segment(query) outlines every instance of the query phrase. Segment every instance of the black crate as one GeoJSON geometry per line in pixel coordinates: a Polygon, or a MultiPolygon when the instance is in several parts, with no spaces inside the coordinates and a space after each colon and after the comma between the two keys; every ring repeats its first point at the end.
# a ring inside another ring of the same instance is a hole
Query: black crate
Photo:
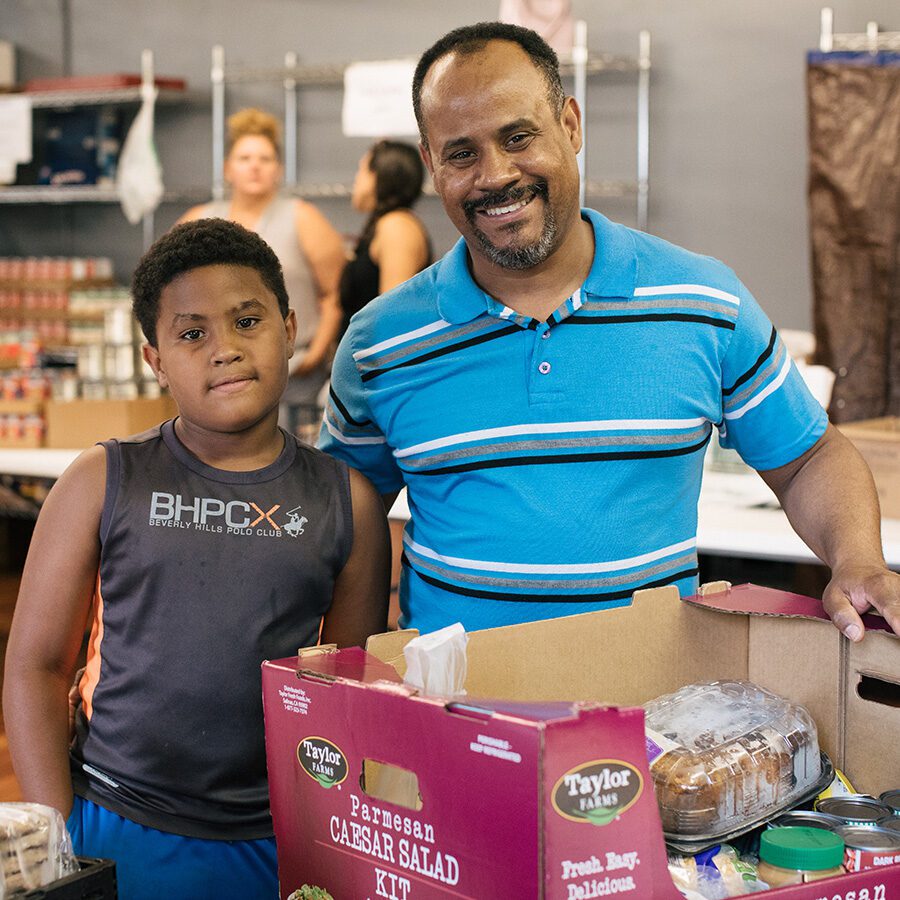
{"type": "Polygon", "coordinates": [[[55,881],[42,887],[31,890],[19,896],[25,900],[117,900],[118,895],[116,879],[115,864],[114,860],[79,857],[80,871],[55,881]]]}

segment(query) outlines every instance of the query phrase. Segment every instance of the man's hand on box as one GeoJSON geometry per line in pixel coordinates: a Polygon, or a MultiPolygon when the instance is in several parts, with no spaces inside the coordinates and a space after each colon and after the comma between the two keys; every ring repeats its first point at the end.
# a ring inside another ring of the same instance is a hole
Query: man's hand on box
{"type": "Polygon", "coordinates": [[[824,608],[837,628],[850,640],[857,641],[862,640],[865,629],[859,614],[873,611],[882,615],[891,629],[900,636],[900,575],[880,566],[856,565],[835,569],[823,595],[824,608]]]}

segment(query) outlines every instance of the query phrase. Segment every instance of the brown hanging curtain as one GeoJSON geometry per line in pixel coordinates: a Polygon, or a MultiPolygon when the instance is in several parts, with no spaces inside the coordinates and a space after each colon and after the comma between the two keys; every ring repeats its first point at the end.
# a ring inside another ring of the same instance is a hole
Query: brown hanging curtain
{"type": "Polygon", "coordinates": [[[900,53],[815,52],[809,54],[807,74],[810,154],[809,205],[814,301],[813,315],[817,361],[837,373],[829,414],[836,423],[900,414],[900,179],[900,53]]]}

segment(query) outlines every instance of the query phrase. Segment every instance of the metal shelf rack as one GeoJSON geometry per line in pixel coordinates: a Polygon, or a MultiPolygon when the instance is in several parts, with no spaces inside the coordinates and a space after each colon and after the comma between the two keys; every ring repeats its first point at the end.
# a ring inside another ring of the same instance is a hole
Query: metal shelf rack
{"type": "MultiPolygon", "coordinates": [[[[281,82],[284,93],[284,164],[286,193],[311,199],[350,197],[351,183],[301,182],[298,177],[297,154],[297,126],[298,88],[311,86],[342,88],[346,64],[299,65],[296,52],[287,52],[283,67],[226,66],[224,47],[218,45],[212,48],[211,80],[212,90],[212,170],[211,189],[214,200],[222,200],[225,194],[223,175],[225,139],[225,103],[226,85],[281,82]]],[[[638,53],[636,58],[588,51],[586,22],[578,21],[575,30],[575,44],[571,54],[559,62],[562,77],[574,79],[574,98],[584,111],[587,92],[587,79],[609,73],[635,73],[637,77],[637,99],[636,176],[634,180],[610,179],[594,179],[587,177],[584,145],[578,157],[582,206],[586,196],[598,198],[618,198],[634,196],[636,204],[636,223],[644,231],[648,221],[649,189],[649,81],[651,65],[649,31],[639,32],[638,53]]],[[[588,123],[584,118],[582,124],[586,142],[588,123]]],[[[426,193],[435,193],[428,187],[426,193]]]]}
{"type": "Polygon", "coordinates": [[[876,21],[867,22],[866,33],[835,33],[833,25],[833,8],[825,7],[821,9],[820,22],[820,37],[819,48],[821,52],[847,51],[866,52],[873,54],[883,51],[900,51],[900,32],[881,32],[876,21]]]}
{"type": "MultiPolygon", "coordinates": [[[[90,106],[139,104],[143,98],[143,92],[155,87],[153,51],[144,49],[141,56],[141,84],[122,88],[95,90],[74,90],[30,92],[25,95],[30,98],[32,109],[63,109],[90,106]]],[[[92,185],[27,185],[0,187],[0,205],[97,203],[102,204],[120,202],[115,188],[92,185]]],[[[143,246],[146,251],[154,239],[154,216],[151,211],[142,218],[143,246]]],[[[162,88],[157,91],[157,102],[172,103],[184,99],[184,91],[162,88]]],[[[163,201],[191,199],[201,192],[178,191],[165,194],[163,201]]]]}

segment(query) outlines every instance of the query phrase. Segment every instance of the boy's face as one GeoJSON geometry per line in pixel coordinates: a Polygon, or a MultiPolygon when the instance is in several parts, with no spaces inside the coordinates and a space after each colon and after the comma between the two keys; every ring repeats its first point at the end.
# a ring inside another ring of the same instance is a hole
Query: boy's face
{"type": "Polygon", "coordinates": [[[169,389],[179,408],[180,415],[196,429],[218,433],[235,433],[249,429],[267,417],[277,420],[277,407],[288,377],[288,361],[293,352],[296,324],[293,310],[283,319],[276,298],[254,268],[224,264],[200,267],[186,272],[167,285],[160,295],[156,347],[145,345],[144,356],[162,386],[169,389]]]}

